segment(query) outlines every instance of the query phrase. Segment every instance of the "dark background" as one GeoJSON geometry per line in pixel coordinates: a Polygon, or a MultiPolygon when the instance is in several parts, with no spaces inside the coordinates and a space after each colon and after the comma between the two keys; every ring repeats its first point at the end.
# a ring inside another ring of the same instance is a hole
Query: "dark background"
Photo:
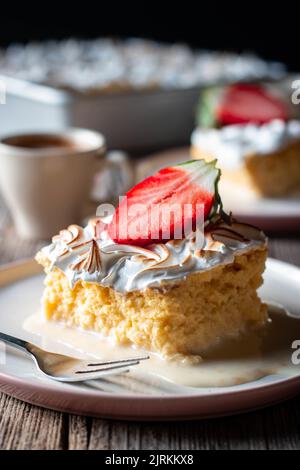
{"type": "Polygon", "coordinates": [[[0,45],[5,45],[15,41],[28,42],[26,41],[51,38],[112,36],[119,37],[135,36],[151,38],[168,42],[176,41],[189,43],[193,47],[239,51],[247,50],[254,51],[266,59],[283,61],[294,71],[300,71],[300,43],[299,39],[300,25],[299,7],[289,2],[261,2],[256,4],[252,2],[226,3],[206,0],[206,4],[199,2],[147,2],[120,2],[116,0],[112,3],[94,3],[85,2],[68,4],[62,3],[39,2],[33,10],[28,3],[22,7],[14,2],[8,7],[9,11],[1,9],[0,26],[0,45]]]}

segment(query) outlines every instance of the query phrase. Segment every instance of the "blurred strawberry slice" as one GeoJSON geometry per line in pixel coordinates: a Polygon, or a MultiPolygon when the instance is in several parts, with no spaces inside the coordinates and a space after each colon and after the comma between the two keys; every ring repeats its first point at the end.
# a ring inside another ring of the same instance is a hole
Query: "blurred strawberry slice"
{"type": "Polygon", "coordinates": [[[193,160],[185,163],[163,169],[138,184],[129,191],[120,203],[108,228],[109,236],[116,242],[122,244],[132,244],[142,246],[150,243],[167,241],[173,238],[178,238],[178,234],[184,232],[184,227],[190,227],[194,230],[199,217],[203,216],[205,221],[212,211],[215,203],[219,202],[217,188],[220,172],[216,167],[216,161],[208,162],[201,160],[193,160]]]}
{"type": "Polygon", "coordinates": [[[286,104],[276,97],[272,95],[260,86],[248,84],[237,84],[228,87],[225,91],[221,101],[216,110],[216,116],[218,121],[221,125],[240,124],[252,123],[263,124],[275,119],[288,120],[288,110],[286,104]]]}

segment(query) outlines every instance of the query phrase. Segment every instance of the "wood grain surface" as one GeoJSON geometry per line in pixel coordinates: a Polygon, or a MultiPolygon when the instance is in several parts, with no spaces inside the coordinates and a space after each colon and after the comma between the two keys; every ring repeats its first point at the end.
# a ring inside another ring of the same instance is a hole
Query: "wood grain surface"
{"type": "MultiPolygon", "coordinates": [[[[39,408],[1,394],[0,399],[0,449],[93,449],[122,450],[127,449],[164,450],[229,449],[300,449],[300,396],[289,401],[261,410],[241,415],[211,420],[164,423],[119,422],[75,416],[39,408]]],[[[21,241],[17,236],[13,227],[7,210],[0,199],[0,264],[33,255],[43,243],[21,241]]],[[[270,255],[274,257],[300,266],[300,242],[299,235],[292,234],[285,237],[273,235],[270,239],[270,255]]]]}

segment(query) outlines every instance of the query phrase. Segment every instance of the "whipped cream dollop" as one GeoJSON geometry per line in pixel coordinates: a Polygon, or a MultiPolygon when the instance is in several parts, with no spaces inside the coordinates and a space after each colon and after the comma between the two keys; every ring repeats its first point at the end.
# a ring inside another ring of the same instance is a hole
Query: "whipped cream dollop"
{"type": "Polygon", "coordinates": [[[285,147],[288,144],[294,140],[300,139],[300,121],[295,120],[291,120],[287,122],[277,119],[263,125],[250,124],[244,125],[234,125],[226,126],[220,129],[214,129],[198,128],[192,133],[191,142],[193,146],[204,152],[211,154],[217,158],[221,166],[226,169],[237,169],[243,164],[243,160],[249,155],[253,153],[264,155],[285,147]]]}
{"type": "Polygon", "coordinates": [[[218,218],[215,222],[210,223],[204,235],[201,248],[193,237],[177,240],[172,240],[166,243],[157,243],[144,247],[117,244],[108,238],[106,230],[98,229],[101,225],[100,219],[92,219],[84,229],[76,225],[72,225],[55,237],[50,245],[43,248],[37,258],[47,259],[50,264],[50,269],[57,268],[64,272],[72,287],[80,280],[111,287],[122,293],[156,287],[167,288],[168,284],[184,278],[194,272],[209,270],[215,266],[233,262],[235,256],[256,247],[264,245],[266,241],[264,234],[258,229],[249,225],[233,222],[227,224],[218,218]]]}

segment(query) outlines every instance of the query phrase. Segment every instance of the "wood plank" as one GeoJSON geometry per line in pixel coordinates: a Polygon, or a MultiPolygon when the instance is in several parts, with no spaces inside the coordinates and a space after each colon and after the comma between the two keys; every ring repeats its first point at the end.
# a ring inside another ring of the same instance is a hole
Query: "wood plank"
{"type": "Polygon", "coordinates": [[[5,395],[1,393],[0,400],[0,448],[10,450],[26,450],[30,449],[34,450],[38,449],[45,450],[61,450],[67,448],[66,432],[67,428],[63,414],[33,406],[5,395]]]}
{"type": "Polygon", "coordinates": [[[299,409],[300,401],[300,396],[294,399],[265,410],[260,411],[263,419],[264,427],[264,433],[268,449],[275,450],[279,449],[294,450],[300,449],[300,407],[299,409]]]}
{"type": "Polygon", "coordinates": [[[90,432],[91,424],[91,419],[87,417],[78,416],[74,415],[68,415],[68,449],[73,450],[87,450],[89,445],[90,432]]]}
{"type": "MultiPolygon", "coordinates": [[[[111,450],[110,441],[110,429],[111,425],[110,421],[106,420],[97,419],[93,419],[90,438],[89,447],[90,450],[111,450]]],[[[113,422],[113,428],[117,424],[113,422]]]]}

